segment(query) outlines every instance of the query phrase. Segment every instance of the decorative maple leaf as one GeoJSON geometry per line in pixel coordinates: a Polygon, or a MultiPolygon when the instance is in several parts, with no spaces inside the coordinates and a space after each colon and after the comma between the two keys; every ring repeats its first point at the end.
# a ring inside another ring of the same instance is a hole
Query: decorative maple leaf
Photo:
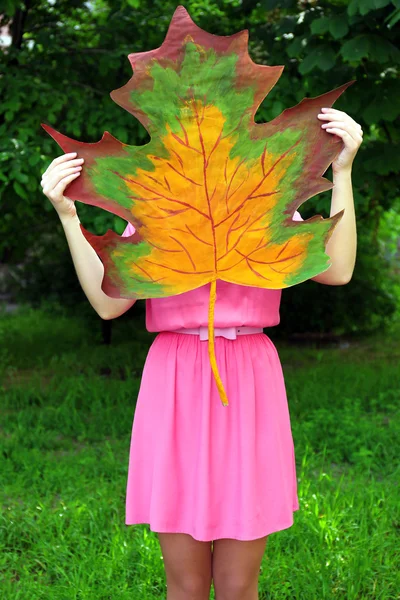
{"type": "Polygon", "coordinates": [[[300,223],[292,220],[294,212],[303,202],[317,193],[331,189],[334,185],[322,175],[342,148],[342,139],[321,129],[317,115],[321,106],[330,106],[354,80],[318,97],[305,99],[267,124],[255,124],[254,115],[261,102],[279,79],[284,66],[265,66],[254,64],[247,53],[248,31],[229,36],[213,36],[195,25],[184,7],[175,10],[164,44],[156,50],[129,55],[134,74],[127,84],[110,93],[113,100],[140,120],[151,136],[150,142],[140,147],[122,144],[107,131],[98,143],[83,143],[64,136],[48,125],[41,124],[65,152],[75,151],[86,160],[81,175],[68,186],[68,197],[103,208],[132,223],[136,230],[132,236],[123,237],[110,230],[103,236],[96,236],[81,226],[82,233],[99,255],[106,268],[101,288],[107,295],[117,298],[154,298],[176,295],[210,283],[209,348],[211,364],[223,404],[228,403],[215,361],[213,321],[217,278],[234,284],[280,289],[298,284],[330,268],[324,247],[345,210],[325,220],[320,214],[300,223]]]}

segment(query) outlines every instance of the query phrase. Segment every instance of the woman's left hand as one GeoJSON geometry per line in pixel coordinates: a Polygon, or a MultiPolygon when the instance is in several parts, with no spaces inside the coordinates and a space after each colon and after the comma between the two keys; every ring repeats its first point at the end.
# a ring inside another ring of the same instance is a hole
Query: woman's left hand
{"type": "Polygon", "coordinates": [[[344,143],[344,147],[340,153],[332,164],[332,168],[335,173],[345,170],[351,170],[352,164],[358,150],[363,140],[363,132],[361,126],[346,113],[332,108],[322,108],[318,118],[327,120],[328,122],[322,124],[321,127],[330,133],[335,134],[341,137],[344,143]]]}

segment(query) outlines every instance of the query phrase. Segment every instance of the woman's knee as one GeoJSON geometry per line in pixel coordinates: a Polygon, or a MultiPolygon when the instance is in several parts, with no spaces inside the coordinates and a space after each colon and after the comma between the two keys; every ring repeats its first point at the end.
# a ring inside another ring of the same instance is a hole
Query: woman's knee
{"type": "Polygon", "coordinates": [[[249,541],[243,541],[228,539],[214,540],[214,546],[212,570],[216,600],[256,600],[258,597],[258,582],[261,563],[267,540],[266,536],[257,540],[249,541]]]}
{"type": "Polygon", "coordinates": [[[177,577],[167,577],[167,589],[170,594],[183,600],[208,600],[211,586],[211,577],[205,574],[187,573],[182,573],[177,577]]]}
{"type": "Polygon", "coordinates": [[[214,580],[214,587],[216,600],[256,600],[258,597],[258,575],[251,578],[238,574],[234,575],[230,573],[226,577],[218,575],[214,580]]]}
{"type": "Polygon", "coordinates": [[[208,600],[211,586],[211,571],[212,563],[211,542],[201,542],[186,534],[167,534],[159,533],[158,536],[163,556],[166,575],[168,594],[168,598],[182,598],[182,600],[208,600]]]}

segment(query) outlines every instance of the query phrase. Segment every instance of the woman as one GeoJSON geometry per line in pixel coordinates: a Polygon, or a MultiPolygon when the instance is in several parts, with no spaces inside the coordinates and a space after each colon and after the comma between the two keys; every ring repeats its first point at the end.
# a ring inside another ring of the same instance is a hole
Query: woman
{"type": "MultiPolygon", "coordinates": [[[[207,600],[213,582],[217,600],[257,600],[260,565],[269,533],[291,527],[298,504],[293,442],[282,370],[275,347],[261,329],[279,323],[279,305],[281,290],[264,290],[220,282],[215,317],[216,332],[215,348],[220,373],[230,400],[229,408],[222,405],[212,378],[206,344],[198,334],[207,322],[208,285],[171,298],[146,300],[146,326],[149,331],[160,331],[149,351],[144,369],[133,423],[127,487],[126,524],[149,523],[152,530],[157,531],[165,566],[169,600],[207,600]],[[228,328],[235,339],[225,336],[228,328]]],[[[362,128],[344,112],[331,108],[322,108],[318,118],[327,121],[320,126],[343,140],[343,149],[332,164],[334,181],[330,214],[346,210],[325,247],[332,263],[330,269],[311,279],[325,285],[344,285],[351,280],[356,258],[356,227],[351,178],[352,163],[362,142],[362,128]]],[[[74,202],[63,194],[67,185],[81,173],[83,160],[72,154],[64,154],[52,161],[42,178],[43,191],[55,207],[63,226],[80,283],[91,305],[103,319],[116,318],[129,309],[136,300],[109,298],[101,289],[104,270],[101,260],[81,232],[74,202]]],[[[129,223],[122,235],[131,235],[135,230],[129,223]]],[[[302,220],[297,211],[294,218],[302,220]]]]}

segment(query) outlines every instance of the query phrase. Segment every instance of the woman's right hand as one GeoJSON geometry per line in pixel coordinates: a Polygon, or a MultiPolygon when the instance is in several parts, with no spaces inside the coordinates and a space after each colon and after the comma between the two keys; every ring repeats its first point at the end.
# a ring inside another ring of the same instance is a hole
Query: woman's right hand
{"type": "Polygon", "coordinates": [[[77,213],[74,201],[64,195],[64,190],[69,183],[80,175],[84,159],[80,158],[76,158],[77,152],[60,155],[53,160],[42,176],[41,183],[43,192],[53,205],[61,219],[67,217],[75,217],[77,213]]]}

